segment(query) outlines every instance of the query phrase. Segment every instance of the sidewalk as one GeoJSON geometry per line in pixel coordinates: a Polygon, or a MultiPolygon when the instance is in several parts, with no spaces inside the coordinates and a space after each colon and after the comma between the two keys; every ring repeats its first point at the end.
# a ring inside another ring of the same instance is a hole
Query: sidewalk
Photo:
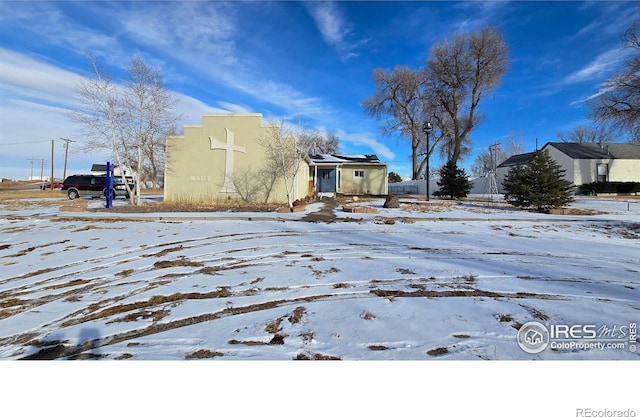
{"type": "Polygon", "coordinates": [[[337,201],[333,199],[322,200],[323,205],[320,210],[315,212],[309,213],[302,217],[301,221],[320,223],[319,222],[333,223],[337,218],[335,211],[338,205],[337,201]]]}

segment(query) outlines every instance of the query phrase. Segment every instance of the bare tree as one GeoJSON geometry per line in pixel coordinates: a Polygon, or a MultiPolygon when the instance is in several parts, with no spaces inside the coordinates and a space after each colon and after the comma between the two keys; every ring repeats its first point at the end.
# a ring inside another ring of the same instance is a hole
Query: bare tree
{"type": "Polygon", "coordinates": [[[388,134],[396,133],[411,142],[412,179],[418,179],[428,159],[438,146],[445,157],[455,163],[470,150],[472,129],[482,120],[482,115],[477,108],[481,100],[495,89],[508,66],[508,49],[500,33],[492,27],[486,27],[480,31],[464,35],[456,34],[451,42],[447,41],[433,47],[423,69],[415,70],[397,65],[392,72],[377,68],[372,75],[377,92],[362,102],[365,113],[379,119],[386,115],[383,133],[388,134]],[[427,120],[434,124],[434,130],[428,141],[422,127],[427,120]]]}
{"type": "MultiPolygon", "coordinates": [[[[91,150],[103,148],[111,151],[119,166],[123,166],[123,156],[127,155],[127,142],[125,132],[125,113],[122,107],[121,89],[114,83],[110,75],[97,61],[94,57],[90,56],[88,58],[93,71],[94,77],[88,76],[82,79],[75,89],[83,109],[72,110],[69,114],[71,120],[77,123],[86,140],[84,144],[84,149],[91,150]]],[[[133,203],[133,193],[129,192],[130,198],[133,203]]],[[[123,178],[123,182],[127,185],[127,181],[123,178]]]]}
{"type": "Polygon", "coordinates": [[[269,129],[269,133],[259,138],[259,142],[265,153],[265,160],[269,161],[267,166],[279,174],[284,183],[287,200],[290,209],[293,213],[293,198],[292,196],[296,178],[302,164],[303,158],[307,155],[306,150],[300,148],[297,143],[296,139],[298,135],[290,129],[286,128],[283,121],[275,123],[271,123],[271,129],[269,129]]]}
{"type": "Polygon", "coordinates": [[[178,101],[165,86],[164,79],[158,70],[150,67],[137,55],[132,58],[129,69],[129,79],[126,87],[125,106],[128,112],[129,129],[134,132],[135,146],[137,150],[137,156],[138,174],[142,172],[144,166],[150,172],[152,181],[156,183],[165,159],[165,141],[167,134],[175,132],[178,121],[182,119],[182,115],[175,113],[174,109],[178,101]]]}
{"type": "Polygon", "coordinates": [[[519,136],[517,138],[514,131],[510,131],[505,140],[505,141],[491,145],[482,151],[476,158],[471,168],[472,176],[479,177],[483,177],[489,172],[494,169],[494,164],[497,166],[512,156],[523,153],[523,149],[524,137],[522,132],[519,132],[519,136]]]}
{"type": "MultiPolygon", "coordinates": [[[[365,114],[381,119],[385,115],[385,125],[382,129],[383,134],[390,135],[396,133],[411,143],[412,179],[418,179],[421,171],[421,165],[418,157],[431,151],[420,147],[427,147],[424,143],[426,138],[423,132],[423,127],[425,120],[425,115],[430,113],[425,107],[423,88],[425,83],[424,71],[411,69],[403,66],[397,66],[390,72],[381,68],[375,69],[373,73],[373,81],[377,91],[373,95],[365,98],[362,103],[365,114]]],[[[436,142],[430,148],[435,148],[436,142]]]]}
{"type": "Polygon", "coordinates": [[[263,187],[257,176],[250,167],[246,169],[235,169],[232,179],[237,192],[243,201],[248,203],[256,201],[263,187]]]}
{"type": "Polygon", "coordinates": [[[590,118],[599,126],[608,125],[611,129],[621,132],[626,132],[630,134],[633,141],[640,142],[640,20],[636,20],[624,33],[623,40],[625,47],[633,49],[633,54],[623,64],[620,71],[605,82],[603,92],[591,100],[591,111],[590,118]]]}
{"type": "Polygon", "coordinates": [[[280,169],[280,165],[277,160],[266,158],[259,170],[256,178],[262,189],[264,198],[262,202],[268,203],[274,188],[281,176],[280,169]]]}
{"type": "Polygon", "coordinates": [[[595,127],[581,125],[576,127],[565,135],[565,134],[559,131],[555,133],[562,142],[583,143],[593,143],[600,144],[614,142],[615,138],[613,132],[604,125],[600,125],[595,127]]]}
{"type": "Polygon", "coordinates": [[[492,93],[499,84],[501,78],[508,68],[508,48],[500,33],[494,27],[488,26],[478,31],[464,35],[456,34],[452,41],[445,40],[442,44],[433,46],[426,62],[426,99],[433,100],[439,115],[439,126],[445,133],[446,142],[442,145],[449,161],[456,162],[469,151],[470,134],[473,129],[484,118],[478,107],[484,97],[492,93]]]}
{"type": "Polygon", "coordinates": [[[326,154],[334,154],[338,153],[339,145],[338,137],[332,133],[317,131],[302,130],[297,140],[298,142],[298,146],[308,151],[309,155],[326,154]]]}
{"type": "MultiPolygon", "coordinates": [[[[149,68],[140,57],[133,57],[128,71],[129,79],[124,87],[113,82],[107,72],[100,68],[96,60],[90,57],[90,62],[94,70],[94,77],[85,77],[78,86],[77,93],[82,104],[81,108],[71,111],[71,117],[78,125],[88,139],[84,144],[84,149],[89,150],[109,147],[120,166],[137,166],[138,176],[144,171],[150,173],[155,183],[166,159],[164,141],[167,135],[176,130],[175,126],[182,116],[174,113],[173,109],[177,102],[167,89],[158,70],[149,68]]],[[[138,177],[136,193],[129,189],[130,201],[135,204],[139,203],[139,186],[140,182],[138,177]]],[[[124,183],[128,186],[128,182],[123,178],[124,183]]]]}

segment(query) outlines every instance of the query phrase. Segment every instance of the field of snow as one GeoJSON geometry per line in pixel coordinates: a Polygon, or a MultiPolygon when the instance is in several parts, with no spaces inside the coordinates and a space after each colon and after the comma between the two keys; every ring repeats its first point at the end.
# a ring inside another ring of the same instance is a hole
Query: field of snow
{"type": "Polygon", "coordinates": [[[54,208],[0,212],[0,358],[148,360],[213,359],[217,360],[258,359],[280,360],[305,359],[376,360],[640,359],[623,333],[630,323],[640,322],[640,205],[637,200],[581,199],[572,206],[596,211],[590,215],[555,215],[532,213],[485,202],[429,205],[408,201],[399,209],[382,209],[382,200],[353,203],[378,208],[377,214],[354,214],[335,209],[336,220],[329,222],[301,222],[305,215],[320,209],[324,203],[312,203],[302,213],[169,213],[146,215],[99,213],[63,213],[54,208]],[[547,324],[590,325],[623,331],[607,335],[627,343],[615,348],[550,348],[538,354],[525,353],[517,344],[517,328],[532,320],[547,324]]]}
{"type": "MultiPolygon", "coordinates": [[[[373,214],[347,213],[336,207],[330,222],[303,221],[322,209],[325,203],[312,203],[301,213],[164,213],[142,214],[60,212],[57,206],[0,207],[0,384],[5,410],[23,408],[37,396],[49,413],[135,414],[148,415],[209,415],[219,408],[251,415],[273,411],[280,415],[430,415],[514,415],[576,415],[586,406],[591,414],[606,410],[640,410],[634,394],[639,354],[628,339],[630,324],[640,322],[640,200],[604,199],[579,199],[571,206],[591,214],[555,215],[532,213],[481,200],[456,204],[404,200],[400,209],[383,209],[381,200],[352,203],[378,210],[373,214]],[[595,325],[610,332],[597,338],[616,342],[617,349],[589,347],[549,348],[537,354],[526,353],[517,344],[518,328],[531,321],[552,325],[595,325]],[[15,360],[22,359],[97,359],[80,368],[15,360]],[[322,367],[291,366],[306,360],[325,360],[322,367]]],[[[159,198],[146,197],[149,205],[159,198]]]]}

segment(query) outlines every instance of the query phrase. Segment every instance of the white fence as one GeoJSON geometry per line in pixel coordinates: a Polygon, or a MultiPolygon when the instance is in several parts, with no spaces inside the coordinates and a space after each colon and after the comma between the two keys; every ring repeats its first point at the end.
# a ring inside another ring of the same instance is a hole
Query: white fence
{"type": "MultiPolygon", "coordinates": [[[[389,194],[400,195],[406,194],[413,195],[426,195],[426,180],[412,180],[410,181],[406,181],[395,183],[389,183],[388,186],[389,194]]],[[[469,194],[489,194],[489,179],[485,177],[480,178],[471,179],[472,185],[471,190],[469,194]]],[[[429,194],[433,196],[433,192],[439,189],[437,183],[438,179],[431,179],[429,182],[429,194]]],[[[498,192],[502,192],[499,185],[498,192]]]]}

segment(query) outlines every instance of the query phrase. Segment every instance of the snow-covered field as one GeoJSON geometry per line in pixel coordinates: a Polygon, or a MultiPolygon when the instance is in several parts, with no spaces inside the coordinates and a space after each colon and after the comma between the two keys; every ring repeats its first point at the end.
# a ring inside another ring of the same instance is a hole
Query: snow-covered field
{"type": "Polygon", "coordinates": [[[144,360],[212,359],[217,361],[259,359],[423,360],[640,359],[629,337],[630,324],[640,322],[640,200],[578,199],[571,207],[598,211],[591,215],[554,215],[525,212],[494,203],[424,204],[409,200],[399,209],[382,209],[382,200],[353,203],[378,208],[378,214],[346,213],[336,208],[336,220],[330,223],[301,221],[305,215],[320,209],[324,203],[312,203],[302,213],[169,213],[144,215],[67,213],[52,208],[0,212],[0,359],[41,358],[144,360]],[[534,354],[524,352],[517,342],[518,328],[533,320],[547,325],[597,326],[597,340],[621,341],[616,347],[559,346],[534,354]]]}
{"type": "Polygon", "coordinates": [[[38,410],[55,415],[99,415],[210,416],[224,410],[242,415],[437,415],[472,416],[609,415],[610,410],[640,413],[636,390],[638,356],[630,340],[631,323],[640,322],[640,204],[638,199],[580,199],[571,206],[590,211],[592,215],[546,215],[515,210],[501,204],[480,201],[452,205],[404,200],[401,209],[382,209],[382,200],[353,203],[378,209],[378,214],[354,214],[335,209],[333,222],[306,223],[303,218],[322,209],[324,203],[313,203],[300,213],[171,213],[136,215],[109,213],[68,213],[34,204],[19,210],[0,207],[0,383],[4,410],[38,410]],[[575,326],[576,332],[596,326],[598,340],[613,340],[619,348],[548,347],[536,355],[523,351],[517,342],[518,328],[531,320],[548,326],[575,326]],[[20,362],[20,358],[105,359],[81,362],[20,362]],[[339,359],[309,367],[294,359],[339,359]]]}

